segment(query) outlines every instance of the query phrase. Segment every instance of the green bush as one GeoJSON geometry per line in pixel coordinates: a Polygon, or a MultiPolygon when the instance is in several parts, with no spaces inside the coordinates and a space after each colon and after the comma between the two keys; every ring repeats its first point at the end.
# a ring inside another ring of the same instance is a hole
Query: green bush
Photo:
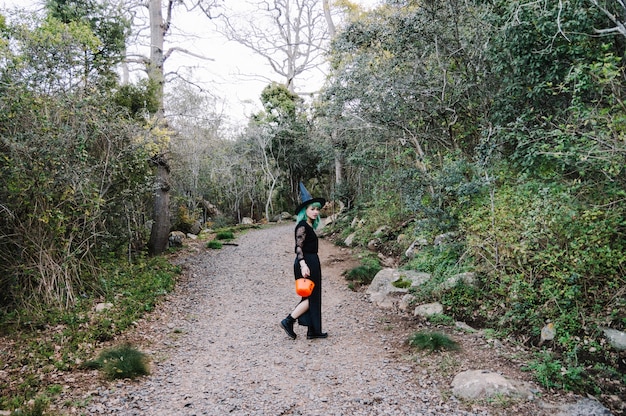
{"type": "MultiPolygon", "coordinates": [[[[462,219],[467,235],[468,252],[475,260],[481,283],[480,291],[473,293],[468,288],[460,299],[467,299],[467,311],[476,310],[491,325],[529,340],[532,346],[537,343],[541,329],[549,319],[554,325],[557,333],[551,347],[555,356],[537,362],[532,366],[544,383],[568,389],[591,389],[591,383],[587,383],[582,368],[593,365],[595,360],[615,362],[613,358],[602,357],[608,353],[600,351],[598,326],[608,326],[617,329],[625,329],[626,302],[616,294],[624,285],[624,271],[626,267],[626,241],[623,237],[626,210],[622,205],[609,202],[610,197],[580,181],[549,183],[526,178],[520,182],[502,184],[495,191],[492,199],[487,195],[462,219]]],[[[462,304],[457,297],[448,307],[457,308],[462,304]]]]}
{"type": "Polygon", "coordinates": [[[553,388],[571,391],[582,391],[591,389],[594,393],[598,393],[597,388],[590,380],[587,375],[583,366],[579,365],[572,365],[572,362],[565,362],[554,357],[552,353],[544,351],[535,354],[535,358],[531,360],[524,369],[528,371],[532,371],[535,378],[542,386],[549,389],[553,388]]]}
{"type": "Polygon", "coordinates": [[[367,257],[361,260],[361,265],[346,272],[345,275],[346,280],[353,282],[360,285],[366,285],[370,283],[376,275],[381,269],[380,264],[376,258],[371,257],[367,257]]]}
{"type": "Polygon", "coordinates": [[[180,267],[169,264],[164,257],[138,258],[136,263],[130,264],[124,261],[116,263],[103,263],[98,281],[101,285],[92,292],[85,292],[72,308],[62,309],[52,307],[14,310],[10,312],[0,310],[0,332],[15,342],[15,358],[2,364],[7,374],[6,382],[0,379],[0,409],[24,409],[24,404],[43,395],[50,396],[58,394],[58,390],[44,385],[38,376],[42,371],[47,372],[50,366],[62,371],[70,371],[76,367],[76,363],[89,359],[90,350],[100,342],[111,340],[130,327],[148,311],[152,310],[163,295],[173,289],[180,267]],[[97,313],[93,311],[94,304],[103,301],[113,303],[113,308],[97,313]],[[23,381],[10,383],[18,378],[23,381]]]}
{"type": "Polygon", "coordinates": [[[409,341],[409,345],[418,349],[419,350],[428,350],[431,352],[446,350],[457,350],[460,348],[458,343],[446,335],[438,332],[417,332],[410,337],[409,341]]]}
{"type": "Polygon", "coordinates": [[[129,343],[121,346],[105,350],[98,356],[97,360],[87,362],[84,366],[87,368],[94,368],[101,369],[108,379],[135,378],[139,376],[150,374],[149,373],[146,355],[132,347],[129,343]]]}
{"type": "Polygon", "coordinates": [[[215,238],[218,240],[230,240],[234,239],[234,234],[232,231],[228,230],[224,231],[218,231],[215,238]]]}
{"type": "Polygon", "coordinates": [[[221,249],[223,245],[220,241],[214,240],[210,240],[212,241],[207,242],[206,247],[210,249],[221,249]]]}

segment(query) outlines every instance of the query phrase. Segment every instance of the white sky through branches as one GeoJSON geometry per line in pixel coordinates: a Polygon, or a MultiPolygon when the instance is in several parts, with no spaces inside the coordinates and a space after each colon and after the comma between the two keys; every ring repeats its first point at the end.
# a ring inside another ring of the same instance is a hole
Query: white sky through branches
{"type": "MultiPolygon", "coordinates": [[[[166,49],[177,46],[211,59],[207,61],[178,53],[173,54],[165,63],[165,73],[177,72],[181,77],[192,80],[198,87],[210,92],[213,96],[224,102],[224,112],[234,124],[243,124],[248,116],[261,109],[260,95],[264,87],[271,81],[283,82],[284,80],[272,71],[267,62],[243,46],[234,42],[229,42],[215,31],[214,24],[198,10],[187,12],[182,8],[176,8],[174,12],[173,27],[166,41],[166,49]]],[[[4,9],[41,10],[45,0],[0,0],[0,6],[4,9]]],[[[323,82],[323,74],[311,74],[308,80],[300,79],[296,80],[296,93],[307,93],[317,91],[323,82]]],[[[352,0],[366,8],[370,8],[378,4],[380,0],[352,0]]],[[[131,80],[146,75],[141,71],[132,71],[131,80]]],[[[246,4],[232,1],[229,4],[246,4]]],[[[167,80],[172,80],[172,76],[168,76],[167,80]]]]}

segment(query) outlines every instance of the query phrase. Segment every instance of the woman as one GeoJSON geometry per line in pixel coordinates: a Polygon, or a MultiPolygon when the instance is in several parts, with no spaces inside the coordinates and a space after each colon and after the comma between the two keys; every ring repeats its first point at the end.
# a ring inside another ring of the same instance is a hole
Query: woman
{"type": "Polygon", "coordinates": [[[315,285],[313,291],[309,297],[303,298],[291,313],[281,321],[281,326],[291,339],[296,339],[297,336],[293,329],[296,319],[300,325],[307,326],[307,339],[327,338],[327,333],[322,332],[321,304],[322,288],[322,278],[320,261],[318,255],[318,239],[315,231],[320,221],[319,214],[326,201],[322,198],[312,198],[302,183],[300,183],[302,202],[296,210],[297,218],[297,224],[295,230],[295,248],[296,258],[294,264],[294,273],[295,279],[306,277],[313,281],[315,285]]]}

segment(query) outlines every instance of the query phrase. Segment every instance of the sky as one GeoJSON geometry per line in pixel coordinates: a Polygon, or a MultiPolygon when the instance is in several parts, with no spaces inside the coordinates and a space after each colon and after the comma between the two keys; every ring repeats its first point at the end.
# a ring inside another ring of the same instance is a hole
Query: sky
{"type": "MultiPolygon", "coordinates": [[[[175,35],[166,39],[166,43],[178,45],[208,58],[205,60],[174,53],[165,63],[165,72],[176,71],[193,80],[195,84],[219,98],[225,113],[234,125],[244,124],[249,115],[261,110],[260,95],[263,89],[270,81],[284,81],[272,71],[267,62],[243,46],[235,42],[230,42],[216,33],[212,24],[206,17],[195,12],[186,12],[182,9],[175,9],[173,33],[180,32],[184,33],[184,38],[175,35]]],[[[45,0],[0,0],[0,8],[39,9],[45,0]]],[[[301,86],[308,91],[318,90],[323,81],[323,76],[319,74],[308,81],[310,85],[301,86]]],[[[352,0],[366,8],[374,7],[380,0],[352,0]]],[[[138,72],[131,75],[131,80],[142,75],[138,72]]],[[[243,4],[243,1],[235,2],[231,0],[231,4],[243,4]]]]}

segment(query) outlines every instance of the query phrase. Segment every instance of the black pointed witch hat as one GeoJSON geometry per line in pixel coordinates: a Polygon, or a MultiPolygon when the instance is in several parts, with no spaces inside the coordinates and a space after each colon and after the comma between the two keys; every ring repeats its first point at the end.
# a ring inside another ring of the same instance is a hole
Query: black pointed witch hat
{"type": "Polygon", "coordinates": [[[297,207],[295,211],[296,215],[304,208],[311,204],[316,202],[321,204],[322,209],[326,203],[326,200],[323,198],[313,198],[306,188],[302,182],[300,182],[299,185],[300,190],[301,204],[297,207]]]}

